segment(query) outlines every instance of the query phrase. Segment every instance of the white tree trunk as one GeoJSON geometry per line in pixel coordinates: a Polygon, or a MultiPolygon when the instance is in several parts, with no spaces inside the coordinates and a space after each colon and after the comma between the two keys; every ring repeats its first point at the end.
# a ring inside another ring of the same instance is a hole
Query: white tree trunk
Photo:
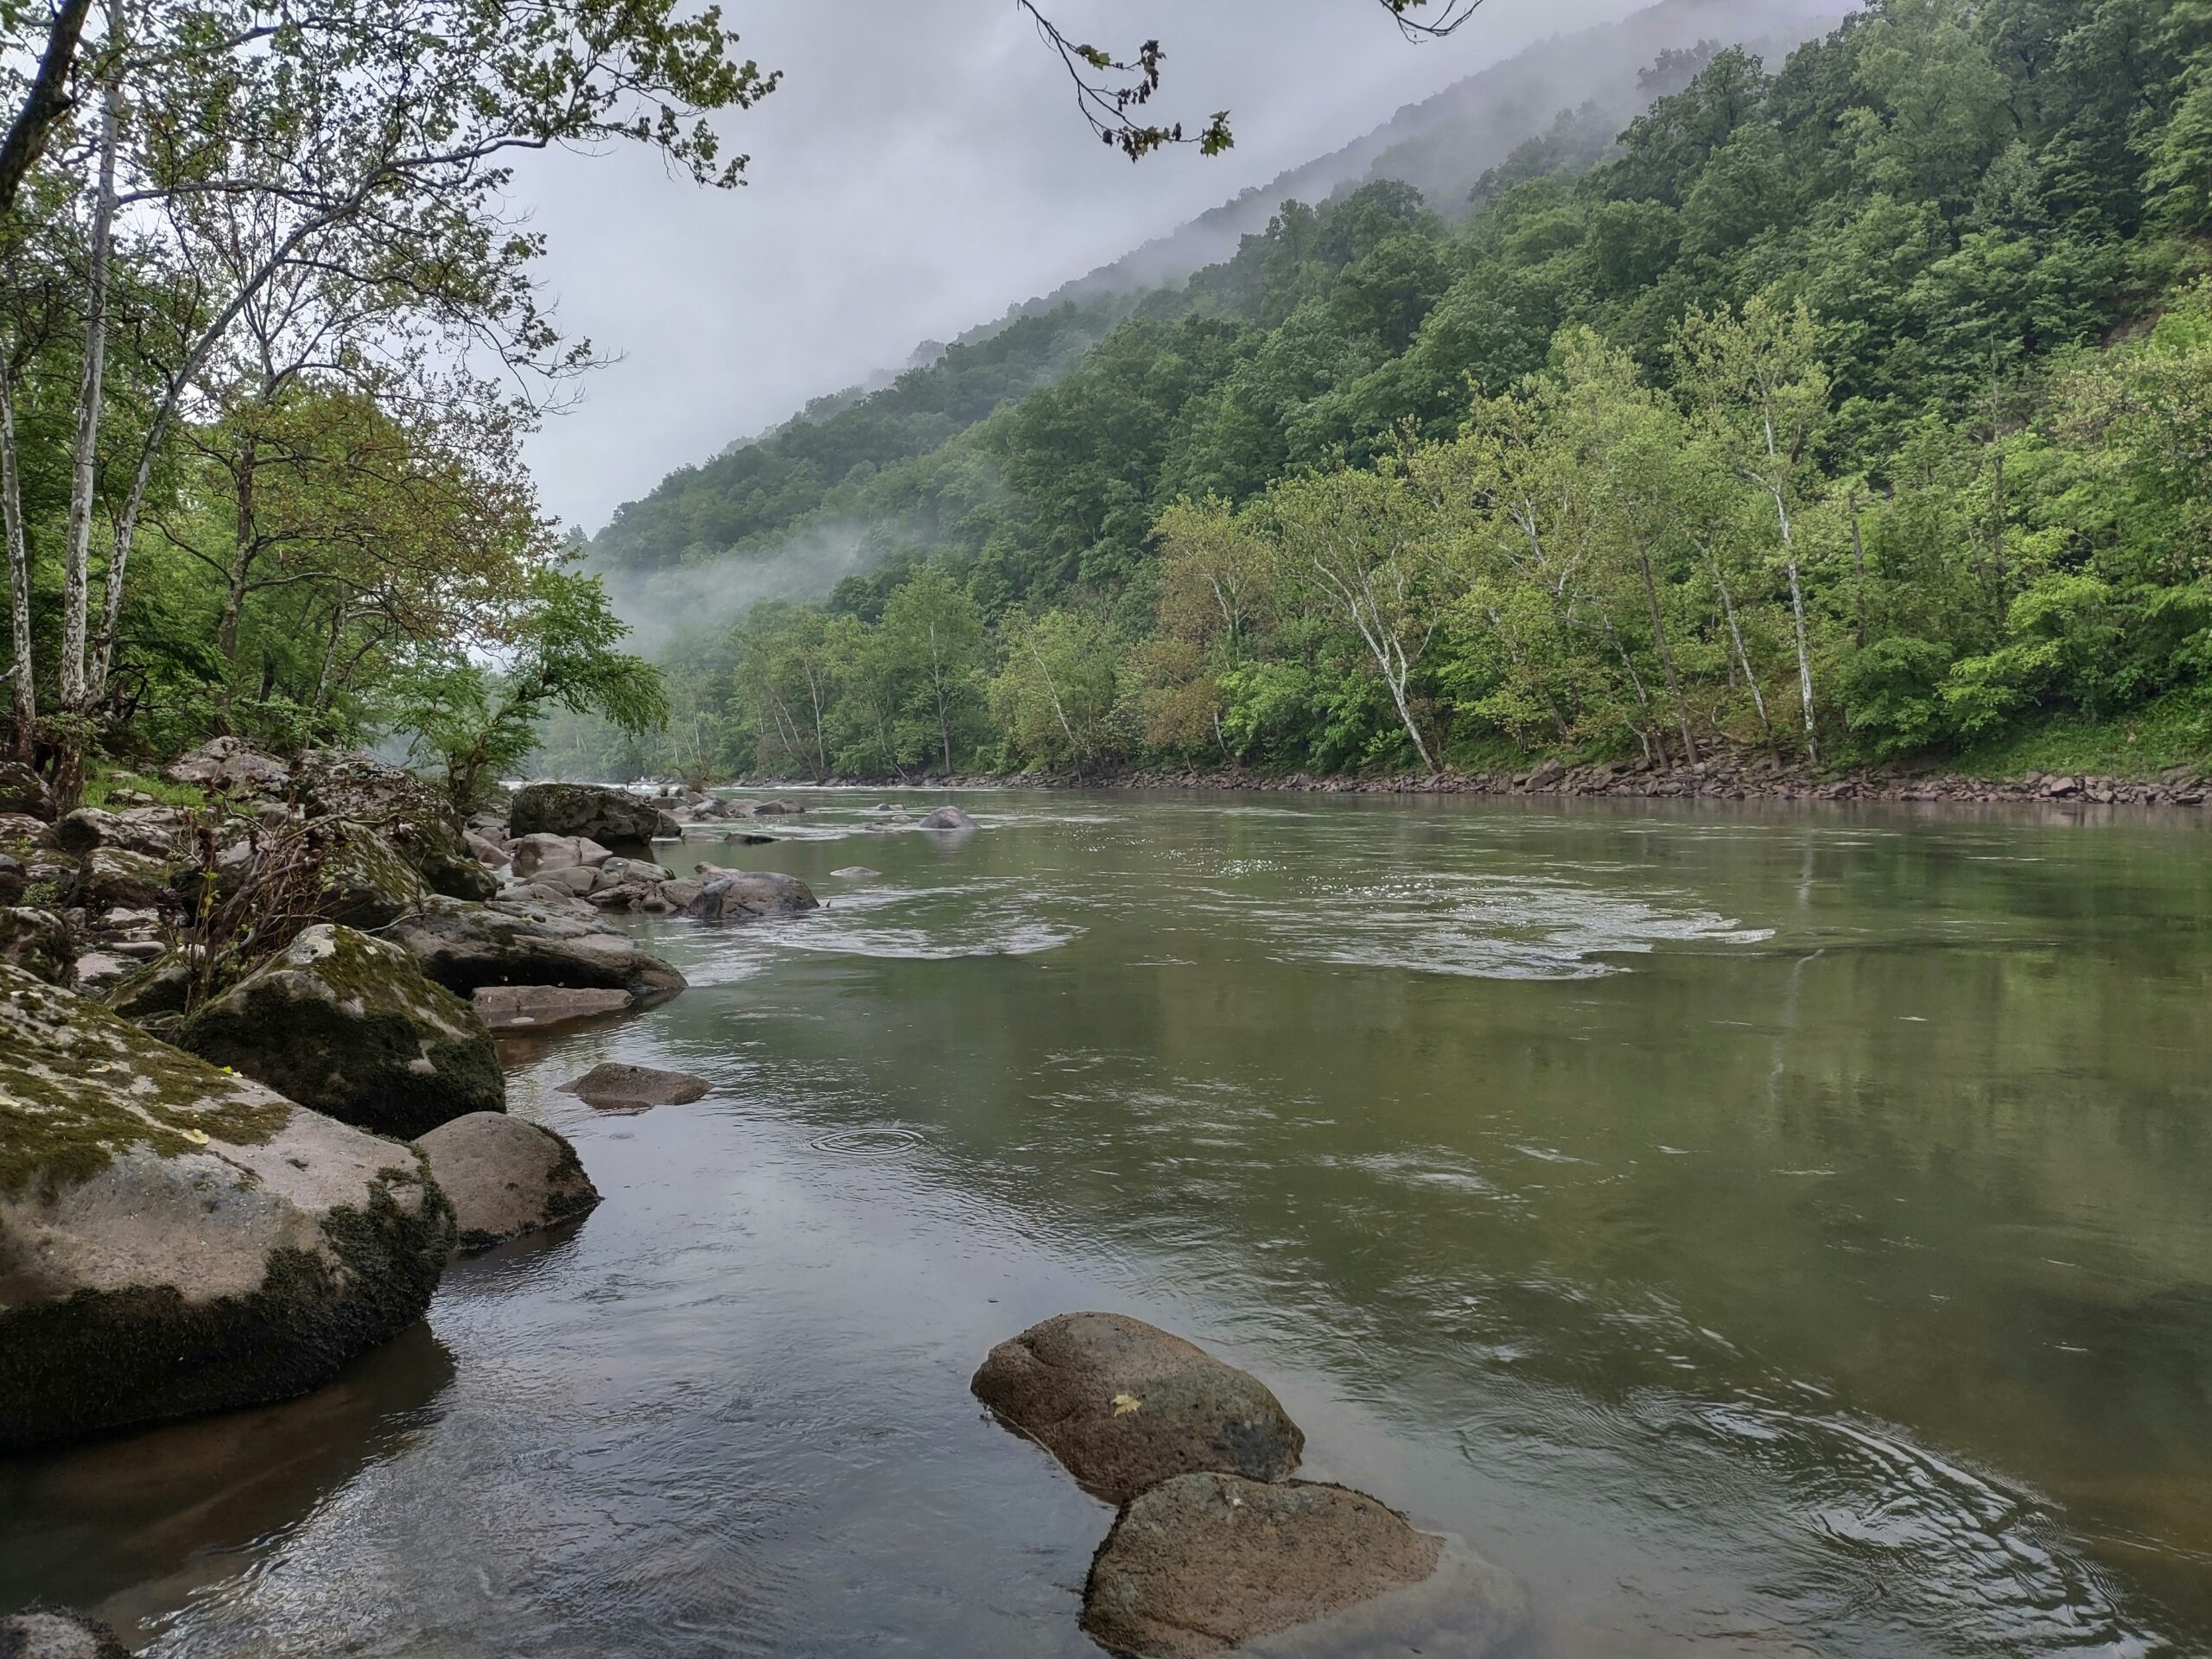
{"type": "MultiPolygon", "coordinates": [[[[109,275],[116,205],[116,169],[123,99],[118,70],[113,72],[103,92],[99,166],[90,251],[83,363],[77,402],[71,494],[66,535],[63,624],[58,690],[64,710],[79,712],[91,697],[86,658],[89,583],[89,550],[98,474],[98,438],[102,406],[110,292],[109,275]]],[[[119,6],[113,14],[118,49],[121,46],[122,18],[119,6]]]]}
{"type": "Polygon", "coordinates": [[[17,753],[27,760],[32,751],[36,725],[36,705],[31,619],[30,564],[22,510],[20,473],[16,436],[12,380],[7,365],[0,361],[0,524],[4,530],[10,582],[13,675],[11,708],[17,753]]]}

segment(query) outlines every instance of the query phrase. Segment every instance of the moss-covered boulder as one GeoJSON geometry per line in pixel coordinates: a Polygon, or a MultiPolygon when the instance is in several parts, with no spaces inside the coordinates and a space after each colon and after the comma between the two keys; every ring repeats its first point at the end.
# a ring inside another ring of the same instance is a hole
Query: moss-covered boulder
{"type": "Polygon", "coordinates": [[[1263,1480],[1284,1479],[1300,1465],[1303,1433],[1263,1383],[1179,1338],[1131,1317],[1106,1313],[1077,1313],[1045,1320],[994,1348],[971,1381],[972,1390],[998,1417],[1054,1454],[1087,1491],[1117,1504],[1168,1477],[1196,1471],[1218,1471],[1263,1480]]]}
{"type": "Polygon", "coordinates": [[[336,827],[333,843],[322,858],[315,913],[325,921],[370,931],[383,929],[420,902],[428,889],[418,871],[385,837],[368,826],[347,823],[336,827]]]}
{"type": "Polygon", "coordinates": [[[537,834],[582,837],[608,847],[645,842],[670,830],[680,836],[681,830],[652,802],[626,791],[601,785],[559,783],[531,785],[516,791],[510,808],[509,833],[518,838],[537,834]]]}
{"type": "Polygon", "coordinates": [[[35,907],[13,906],[0,909],[0,961],[48,983],[65,987],[73,982],[77,950],[76,943],[64,918],[52,911],[35,907]]]}
{"type": "Polygon", "coordinates": [[[0,966],[0,1452],[94,1432],[291,1396],[324,1384],[348,1361],[420,1317],[452,1246],[452,1212],[415,1150],[335,1122],[159,1041],[94,1003],[0,966]]]}
{"type": "Polygon", "coordinates": [[[61,851],[80,858],[102,847],[114,847],[168,861],[183,851],[189,827],[184,814],[175,808],[157,806],[115,811],[80,806],[54,824],[49,838],[61,851]]]}
{"type": "Polygon", "coordinates": [[[429,978],[462,995],[494,985],[554,986],[627,991],[642,1001],[683,989],[686,981],[673,967],[640,949],[632,939],[607,924],[525,903],[471,904],[436,899],[393,925],[389,937],[415,955],[429,978]]]}
{"type": "Polygon", "coordinates": [[[175,873],[169,864],[160,857],[114,846],[100,846],[86,857],[68,887],[71,902],[95,913],[115,910],[160,909],[177,902],[171,885],[175,873]]]}
{"type": "Polygon", "coordinates": [[[362,1128],[408,1139],[466,1114],[505,1109],[504,1082],[490,1031],[469,1003],[425,978],[413,957],[398,947],[350,928],[324,925],[308,929],[269,963],[193,1014],[180,1033],[179,1044],[215,1065],[232,1067],[305,1106],[362,1128]]]}
{"type": "Polygon", "coordinates": [[[420,1137],[416,1144],[428,1160],[431,1174],[454,1206],[461,1249],[481,1249],[586,1215],[601,1199],[569,1142],[552,1129],[504,1113],[483,1113],[456,1119],[420,1137]]]}
{"type": "Polygon", "coordinates": [[[297,791],[310,813],[357,823],[377,831],[413,868],[431,893],[463,899],[487,899],[497,892],[497,883],[472,855],[446,795],[405,769],[390,766],[363,754],[320,750],[302,757],[296,771],[297,791]]]}
{"type": "Polygon", "coordinates": [[[211,788],[242,795],[277,797],[284,794],[291,783],[289,769],[281,762],[250,748],[243,741],[232,736],[217,736],[167,767],[166,775],[171,782],[211,788]]]}
{"type": "Polygon", "coordinates": [[[20,761],[0,761],[0,813],[19,814],[48,821],[54,817],[54,801],[51,789],[40,773],[20,761]]]}

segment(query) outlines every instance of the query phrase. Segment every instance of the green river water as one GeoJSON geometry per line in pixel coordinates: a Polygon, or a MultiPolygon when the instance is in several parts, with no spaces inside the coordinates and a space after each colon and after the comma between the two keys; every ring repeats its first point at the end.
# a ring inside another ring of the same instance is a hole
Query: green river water
{"type": "Polygon", "coordinates": [[[419,1329],[310,1399],[0,1464],[0,1604],[38,1594],[94,1606],[160,1656],[1084,1655],[1079,1589],[1110,1516],[1036,1449],[983,1418],[965,1385],[990,1344],[1056,1311],[1111,1307],[1163,1324],[1262,1376],[1306,1429],[1309,1465],[1468,1539],[1528,1585],[1530,1656],[2205,1655],[2212,1636],[2212,826],[2172,817],[1268,796],[1003,792],[962,797],[985,830],[960,838],[871,830],[871,795],[817,793],[767,849],[699,843],[663,854],[802,875],[828,907],[793,925],[637,924],[694,985],[664,1007],[512,1048],[511,1105],[570,1135],[607,1201],[579,1226],[459,1263],[419,1329]],[[714,1082],[707,1099],[630,1116],[598,1114],[556,1087],[603,1058],[678,1066],[714,1082]]]}

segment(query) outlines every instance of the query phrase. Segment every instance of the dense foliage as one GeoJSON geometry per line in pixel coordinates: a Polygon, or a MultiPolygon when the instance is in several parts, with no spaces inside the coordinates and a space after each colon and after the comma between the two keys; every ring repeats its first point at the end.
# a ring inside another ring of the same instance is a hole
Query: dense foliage
{"type": "Polygon", "coordinates": [[[1716,744],[1757,744],[1828,760],[1951,752],[2061,714],[2123,721],[2152,706],[2203,728],[2212,652],[2205,457],[2212,453],[2212,295],[2201,278],[2212,194],[2212,9],[2189,0],[1884,0],[1775,67],[1725,50],[1610,141],[1571,111],[1483,181],[1471,217],[1449,225],[1407,187],[1376,183],[1314,209],[1292,203],[1230,260],[1144,300],[1064,374],[905,459],[986,361],[918,371],[883,396],[715,464],[761,480],[728,524],[620,528],[599,550],[610,564],[741,550],[830,517],[870,524],[889,556],[815,606],[764,607],[727,639],[692,639],[672,659],[681,734],[655,747],[565,730],[564,765],[845,774],[1174,759],[1334,770],[1568,752],[1687,762],[1716,744]],[[832,441],[871,464],[807,480],[806,460],[832,441]]]}

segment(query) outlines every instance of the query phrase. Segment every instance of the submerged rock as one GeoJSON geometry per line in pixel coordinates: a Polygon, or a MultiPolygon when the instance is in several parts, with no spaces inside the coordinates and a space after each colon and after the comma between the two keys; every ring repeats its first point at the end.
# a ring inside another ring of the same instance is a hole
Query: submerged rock
{"type": "Polygon", "coordinates": [[[458,1117],[417,1138],[416,1144],[428,1160],[431,1175],[454,1206],[459,1249],[479,1249],[587,1214],[601,1198],[568,1140],[541,1125],[499,1111],[458,1117]]]}
{"type": "Polygon", "coordinates": [[[917,827],[927,830],[974,830],[981,828],[976,821],[957,807],[948,804],[933,810],[918,821],[917,827]]]}
{"type": "Polygon", "coordinates": [[[269,963],[193,1014],[177,1038],[181,1047],[267,1084],[297,1103],[355,1126],[404,1140],[463,1115],[505,1110],[505,1083],[489,1029],[468,1002],[427,980],[412,957],[395,945],[350,928],[324,925],[308,929],[269,963]]]}
{"type": "Polygon", "coordinates": [[[712,878],[685,907],[685,913],[702,919],[741,921],[799,915],[820,907],[818,901],[804,882],[788,875],[769,872],[735,872],[712,878]]]}
{"type": "Polygon", "coordinates": [[[1449,1574],[1439,1573],[1447,1541],[1420,1531],[1378,1500],[1342,1487],[1310,1482],[1264,1483],[1216,1472],[1178,1475],[1135,1497],[1123,1508],[1092,1563],[1084,1593],[1083,1628],[1110,1652],[1147,1659],[1189,1659],[1232,1648],[1246,1653],[1338,1659],[1409,1653],[1477,1659],[1517,1633],[1525,1619],[1525,1605],[1510,1578],[1462,1548],[1454,1550],[1449,1574]]]}
{"type": "Polygon", "coordinates": [[[128,1659],[127,1651],[110,1627],[72,1609],[35,1604],[21,1613],[0,1619],[0,1659],[128,1659]]]}
{"type": "Polygon", "coordinates": [[[342,1124],[155,1039],[104,1007],[0,967],[0,1452],[107,1429],[290,1396],[324,1384],[353,1358],[420,1318],[451,1249],[452,1212],[413,1149],[342,1124]]]}
{"type": "Polygon", "coordinates": [[[1184,1339],[1133,1318],[1110,1313],[1077,1313],[1046,1319],[995,1348],[971,1380],[971,1389],[1004,1421],[1051,1451],[1087,1491],[1116,1504],[1170,1476],[1197,1471],[1220,1471],[1269,1481],[1285,1478],[1299,1466],[1304,1436],[1268,1389],[1251,1375],[1219,1361],[1184,1339]]]}
{"type": "Polygon", "coordinates": [[[624,1108],[687,1103],[705,1096],[711,1086],[707,1080],[685,1073],[627,1063],[606,1062],[561,1087],[563,1091],[578,1096],[596,1108],[624,1108]]]}
{"type": "Polygon", "coordinates": [[[652,802],[616,788],[583,784],[541,784],[529,785],[515,792],[510,810],[510,833],[518,839],[541,833],[561,836],[585,837],[605,845],[645,842],[661,834],[665,821],[671,830],[681,832],[652,802]]]}
{"type": "Polygon", "coordinates": [[[880,872],[867,866],[849,866],[831,872],[836,878],[852,880],[868,880],[880,879],[880,872]]]}
{"type": "Polygon", "coordinates": [[[463,995],[490,985],[556,986],[626,991],[642,1000],[680,991],[687,982],[673,967],[643,950],[626,935],[601,921],[517,903],[467,904],[433,899],[420,911],[394,924],[390,938],[415,956],[430,979],[463,995]]]}
{"type": "Polygon", "coordinates": [[[540,1030],[576,1020],[623,1012],[634,1006],[636,1000],[627,990],[577,988],[550,986],[486,986],[473,992],[474,1007],[493,1032],[540,1030]]]}

